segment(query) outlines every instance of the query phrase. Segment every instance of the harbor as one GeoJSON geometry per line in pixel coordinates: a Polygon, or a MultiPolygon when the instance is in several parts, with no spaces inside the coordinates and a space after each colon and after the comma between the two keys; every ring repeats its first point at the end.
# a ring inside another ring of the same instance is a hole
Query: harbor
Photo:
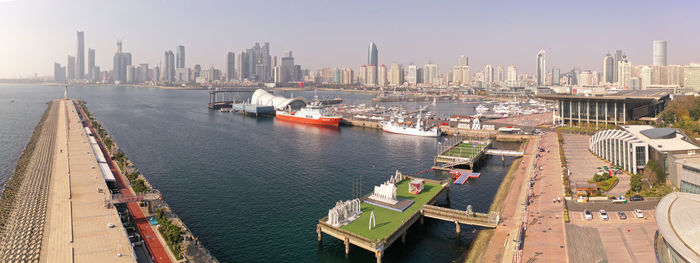
{"type": "MultiPolygon", "coordinates": [[[[207,99],[207,91],[178,92],[140,88],[75,87],[71,89],[72,96],[88,102],[90,110],[120,148],[148,179],[148,183],[158,189],[170,207],[185,223],[202,244],[222,261],[274,261],[277,257],[266,252],[273,247],[266,245],[269,239],[283,239],[288,241],[274,245],[275,252],[308,262],[333,261],[344,258],[344,243],[325,234],[321,248],[316,245],[318,219],[326,214],[335,201],[350,197],[350,180],[354,177],[362,177],[363,190],[378,185],[397,169],[410,176],[416,171],[430,169],[436,152],[436,139],[407,136],[343,127],[339,130],[322,129],[306,125],[290,125],[267,118],[247,118],[241,115],[208,110],[201,102],[207,99]],[[244,155],[242,151],[229,149],[252,149],[266,156],[265,160],[244,155]],[[286,223],[289,227],[279,228],[280,217],[275,215],[294,215],[286,223]],[[212,149],[205,154],[191,154],[200,147],[212,149]],[[285,176],[275,176],[275,168],[285,169],[285,176]],[[289,154],[304,150],[306,155],[292,154],[297,158],[289,158],[289,154]],[[177,146],[172,141],[183,142],[187,147],[177,146]],[[140,127],[137,137],[133,127],[140,127]],[[273,176],[277,183],[268,184],[273,176]],[[303,191],[291,191],[287,189],[307,189],[303,191]],[[302,208],[292,204],[305,203],[302,208]],[[325,158],[315,158],[321,152],[325,158]]],[[[383,254],[382,262],[400,262],[410,259],[422,261],[450,261],[463,257],[481,227],[460,223],[461,235],[455,236],[455,222],[424,218],[424,225],[414,223],[406,233],[406,243],[402,245],[400,236],[383,254]],[[417,250],[404,251],[405,247],[421,247],[417,250]]],[[[439,195],[434,205],[464,212],[467,205],[472,205],[474,211],[486,212],[496,189],[514,159],[506,156],[505,166],[499,158],[483,158],[477,170],[482,177],[469,179],[464,185],[451,184],[449,189],[450,203],[446,205],[445,195],[439,195]]],[[[352,245],[348,257],[351,262],[376,261],[375,254],[352,245]]],[[[38,87],[37,99],[62,93],[64,88],[38,87]]],[[[360,104],[369,96],[361,93],[341,96],[349,103],[360,104]]],[[[421,175],[440,182],[451,176],[431,173],[421,175]]],[[[17,99],[14,105],[23,109],[22,105],[36,105],[17,99]]],[[[293,91],[294,95],[310,96],[314,93],[293,91]]]]}

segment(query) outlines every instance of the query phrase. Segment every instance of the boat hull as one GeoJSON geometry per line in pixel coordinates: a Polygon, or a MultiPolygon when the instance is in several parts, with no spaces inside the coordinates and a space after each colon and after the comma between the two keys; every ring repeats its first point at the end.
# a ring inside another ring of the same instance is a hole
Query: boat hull
{"type": "Polygon", "coordinates": [[[340,117],[320,117],[317,119],[308,118],[291,115],[283,114],[277,114],[275,119],[286,121],[301,123],[305,124],[318,125],[338,127],[340,123],[341,119],[340,117]]]}
{"type": "Polygon", "coordinates": [[[390,133],[406,135],[426,137],[438,137],[441,133],[439,129],[433,129],[426,131],[419,131],[415,129],[402,127],[393,126],[387,125],[383,125],[382,129],[386,132],[390,133]]]}

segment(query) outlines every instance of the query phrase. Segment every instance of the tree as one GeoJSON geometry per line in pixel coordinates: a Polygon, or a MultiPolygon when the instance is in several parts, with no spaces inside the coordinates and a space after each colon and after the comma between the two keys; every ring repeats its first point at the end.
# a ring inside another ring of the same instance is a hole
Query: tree
{"type": "Polygon", "coordinates": [[[637,174],[631,176],[630,185],[630,190],[634,192],[640,192],[642,189],[643,185],[641,180],[642,176],[643,175],[637,174]]]}

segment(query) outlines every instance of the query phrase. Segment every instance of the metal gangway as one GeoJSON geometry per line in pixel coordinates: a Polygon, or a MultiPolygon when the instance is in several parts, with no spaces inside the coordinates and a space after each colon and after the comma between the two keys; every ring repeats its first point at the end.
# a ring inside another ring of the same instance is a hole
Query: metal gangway
{"type": "Polygon", "coordinates": [[[431,218],[453,222],[457,224],[473,225],[491,228],[495,228],[498,224],[500,217],[499,213],[495,211],[490,213],[480,213],[471,211],[471,206],[467,206],[467,210],[460,210],[441,207],[430,205],[424,205],[421,211],[423,216],[431,218]]]}
{"type": "Polygon", "coordinates": [[[492,155],[511,156],[524,156],[524,152],[522,151],[503,150],[493,149],[488,149],[485,154],[492,155]]]}

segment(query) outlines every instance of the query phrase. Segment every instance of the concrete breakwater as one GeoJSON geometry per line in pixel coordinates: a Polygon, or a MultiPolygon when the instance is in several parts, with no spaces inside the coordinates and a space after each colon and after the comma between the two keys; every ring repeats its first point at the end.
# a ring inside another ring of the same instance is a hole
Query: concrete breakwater
{"type": "Polygon", "coordinates": [[[0,202],[0,261],[6,262],[19,259],[30,261],[39,260],[43,235],[48,195],[48,183],[53,159],[51,155],[55,141],[57,106],[57,102],[53,101],[48,104],[47,108],[35,129],[27,146],[18,161],[13,176],[5,185],[0,202]]]}
{"type": "MultiPolygon", "coordinates": [[[[154,217],[158,219],[159,229],[165,224],[169,227],[180,227],[182,235],[177,244],[167,243],[169,256],[175,258],[175,262],[219,262],[199,241],[179,217],[175,214],[167,203],[162,198],[155,202],[149,202],[148,207],[148,211],[143,211],[146,218],[154,217]],[[169,222],[162,222],[164,220],[169,222]]],[[[98,128],[99,140],[110,146],[107,149],[111,158],[117,165],[117,170],[114,177],[119,176],[129,190],[135,193],[153,192],[155,189],[147,179],[127,156],[104,128],[89,112],[84,102],[78,102],[78,105],[83,111],[93,126],[98,128]]],[[[166,240],[163,233],[159,231],[154,231],[160,240],[166,240]]]]}

